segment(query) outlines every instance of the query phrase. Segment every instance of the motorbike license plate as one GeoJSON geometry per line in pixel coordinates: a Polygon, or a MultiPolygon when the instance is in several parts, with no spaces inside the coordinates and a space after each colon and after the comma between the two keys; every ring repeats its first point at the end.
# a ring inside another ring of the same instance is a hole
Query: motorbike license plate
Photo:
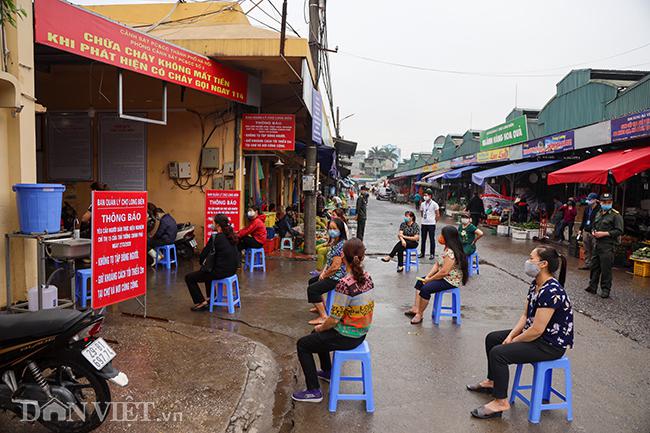
{"type": "Polygon", "coordinates": [[[98,370],[100,370],[110,362],[116,355],[112,348],[107,344],[103,338],[99,338],[82,350],[82,355],[98,370]]]}
{"type": "Polygon", "coordinates": [[[197,243],[195,239],[191,239],[189,242],[192,248],[196,248],[197,247],[197,243]]]}

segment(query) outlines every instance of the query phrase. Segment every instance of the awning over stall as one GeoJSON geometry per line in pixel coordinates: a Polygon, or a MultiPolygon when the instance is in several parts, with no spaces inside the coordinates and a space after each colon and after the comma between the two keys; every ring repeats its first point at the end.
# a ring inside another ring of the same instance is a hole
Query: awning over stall
{"type": "Polygon", "coordinates": [[[455,169],[443,174],[442,177],[445,179],[455,179],[460,178],[465,171],[472,170],[479,168],[478,166],[474,165],[469,165],[471,166],[467,166],[455,169]]]}
{"type": "Polygon", "coordinates": [[[502,176],[529,171],[560,162],[559,160],[548,160],[544,161],[537,161],[518,163],[513,163],[498,167],[471,174],[473,183],[480,185],[484,184],[487,178],[502,176]]]}
{"type": "Polygon", "coordinates": [[[608,178],[610,173],[616,182],[620,183],[640,172],[650,169],[650,146],[645,146],[647,147],[613,151],[605,153],[548,174],[548,185],[567,183],[580,183],[607,184],[608,178]]]}
{"type": "Polygon", "coordinates": [[[430,183],[444,176],[449,170],[442,170],[444,171],[439,171],[431,173],[423,177],[422,180],[426,181],[430,183]]]}

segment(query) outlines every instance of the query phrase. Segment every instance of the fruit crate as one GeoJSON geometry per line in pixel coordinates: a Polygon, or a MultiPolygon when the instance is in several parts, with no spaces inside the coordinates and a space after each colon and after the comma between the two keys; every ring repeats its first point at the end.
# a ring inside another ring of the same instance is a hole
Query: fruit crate
{"type": "Polygon", "coordinates": [[[650,277],[650,261],[635,259],[633,257],[634,265],[634,275],[637,276],[646,277],[650,277]]]}

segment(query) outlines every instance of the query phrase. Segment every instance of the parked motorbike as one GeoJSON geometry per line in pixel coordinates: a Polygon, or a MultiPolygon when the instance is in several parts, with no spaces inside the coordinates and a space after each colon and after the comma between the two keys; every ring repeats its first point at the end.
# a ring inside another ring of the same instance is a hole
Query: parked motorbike
{"type": "Polygon", "coordinates": [[[122,387],[128,384],[127,376],[113,367],[111,361],[116,354],[103,338],[99,337],[104,315],[87,312],[55,309],[23,314],[0,314],[0,409],[12,411],[25,421],[37,421],[53,432],[69,432],[78,433],[89,432],[100,426],[107,417],[110,410],[111,397],[108,381],[122,387]]]}
{"type": "Polygon", "coordinates": [[[198,246],[194,231],[196,227],[189,222],[176,225],[178,230],[175,243],[177,254],[180,258],[189,259],[193,257],[198,246]]]}

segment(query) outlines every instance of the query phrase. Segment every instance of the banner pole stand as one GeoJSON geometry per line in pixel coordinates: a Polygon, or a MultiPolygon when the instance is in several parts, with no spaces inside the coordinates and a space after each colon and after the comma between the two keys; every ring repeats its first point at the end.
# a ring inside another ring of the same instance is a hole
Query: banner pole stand
{"type": "Polygon", "coordinates": [[[147,317],[147,295],[145,292],[144,296],[140,297],[136,297],[135,299],[140,306],[143,310],[143,318],[146,319],[147,317]],[[141,298],[144,298],[144,302],[141,301],[141,298]]]}

